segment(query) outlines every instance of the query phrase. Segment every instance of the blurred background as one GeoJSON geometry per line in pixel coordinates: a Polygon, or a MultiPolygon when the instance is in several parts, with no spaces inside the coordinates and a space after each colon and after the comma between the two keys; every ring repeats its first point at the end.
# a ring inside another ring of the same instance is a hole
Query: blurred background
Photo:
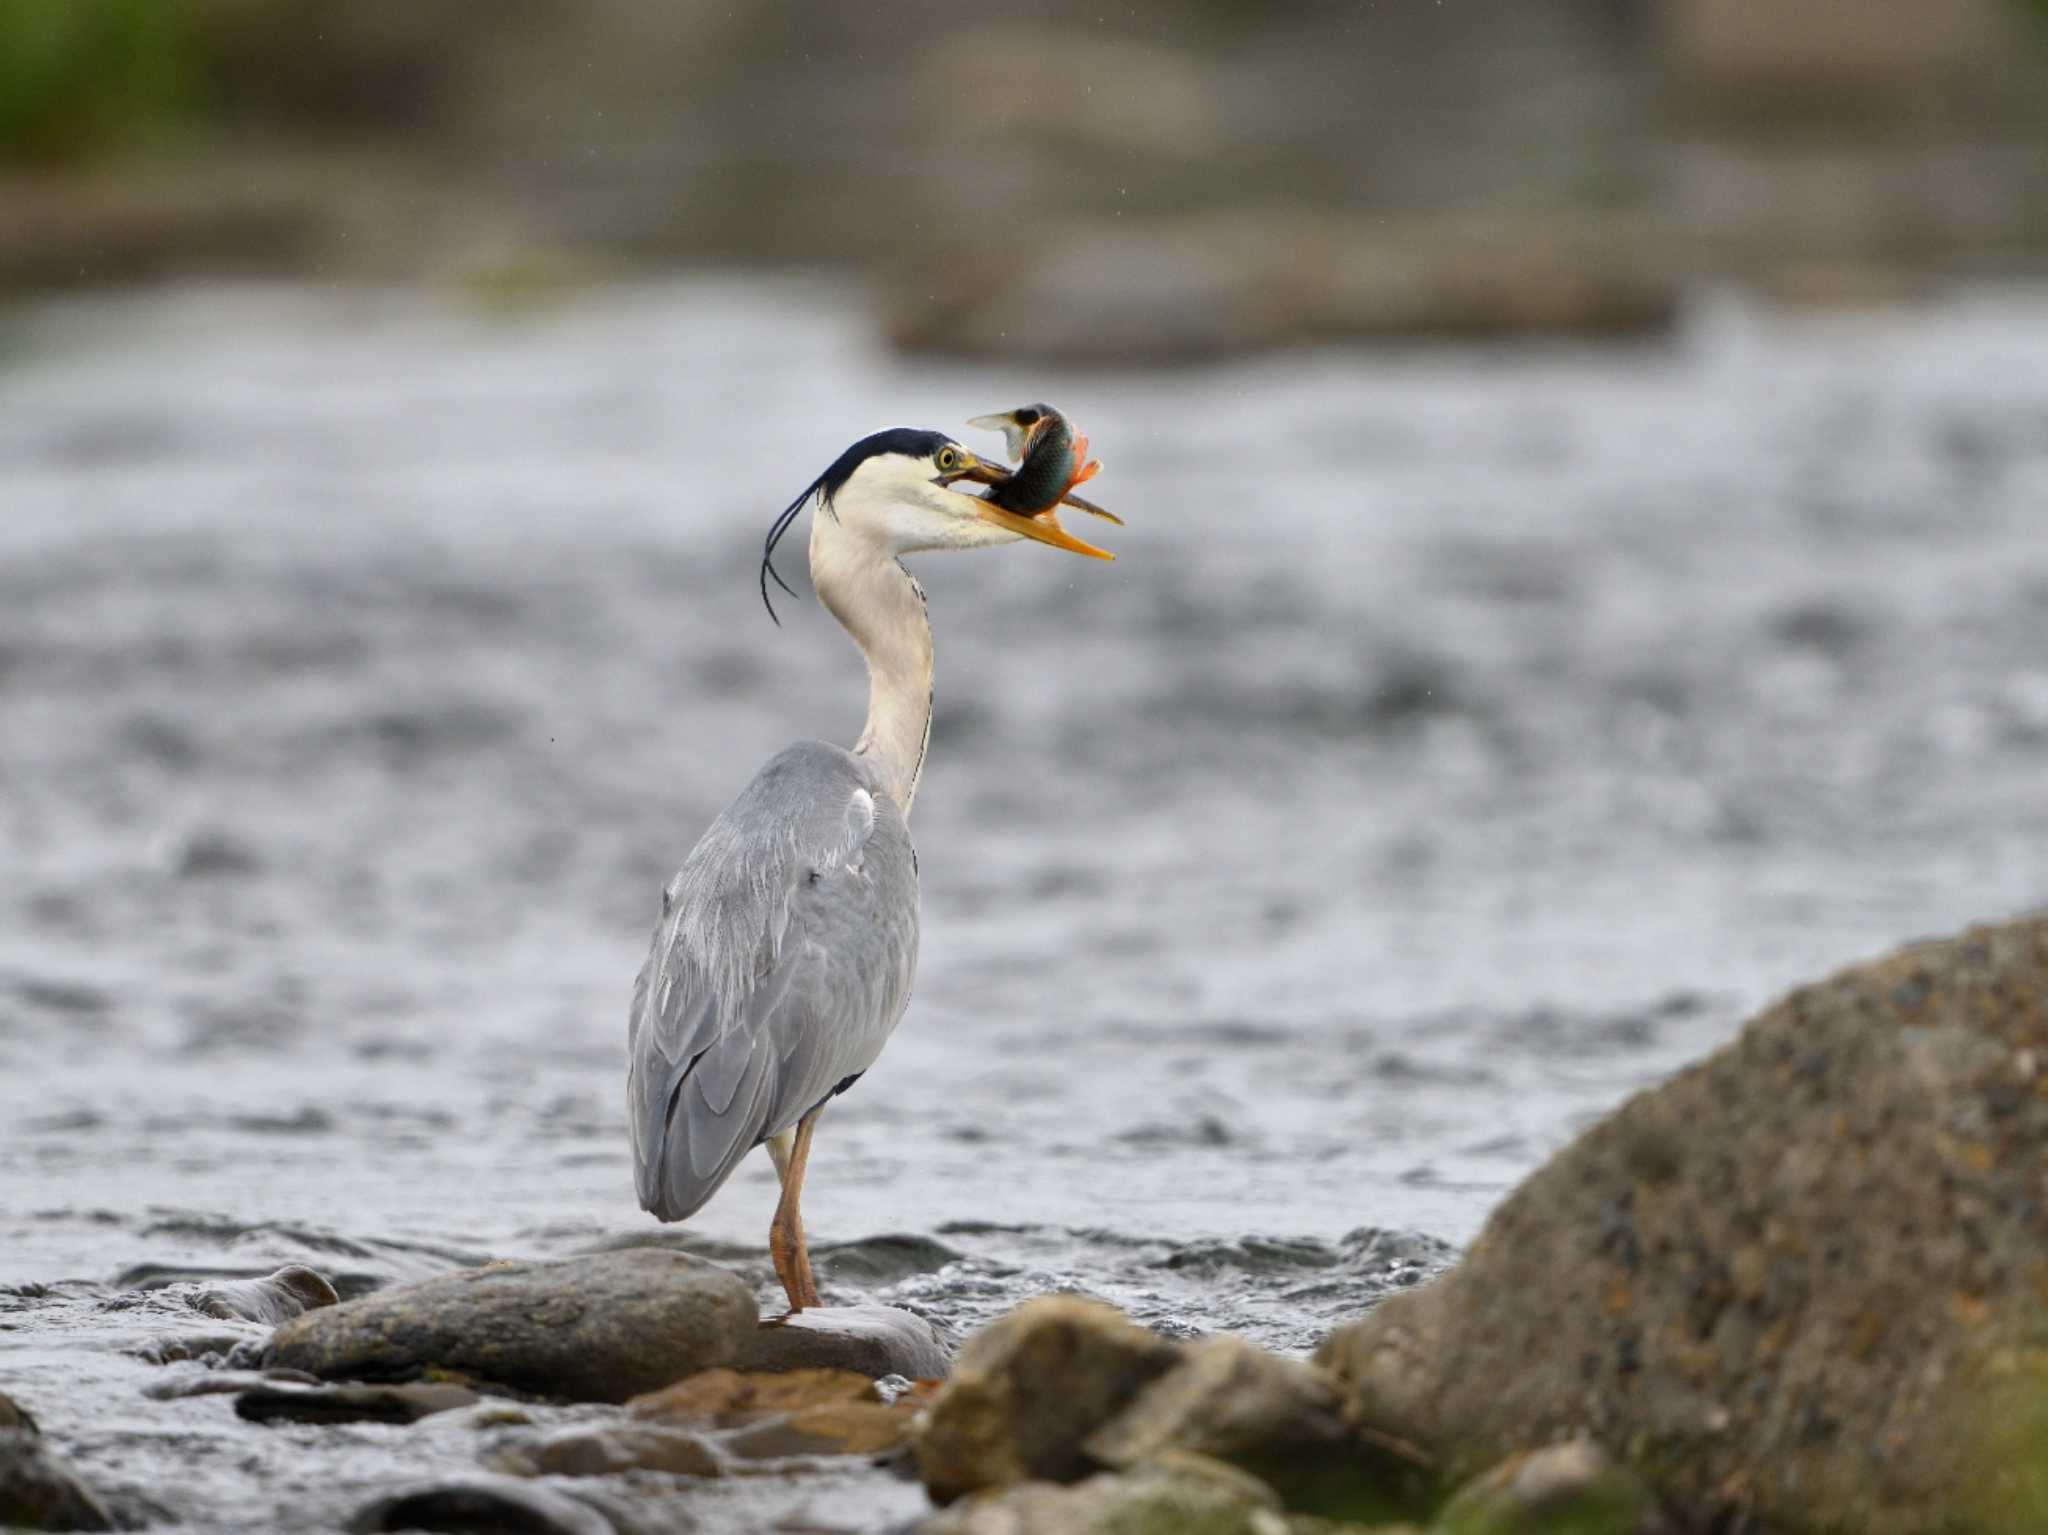
{"type": "MultiPolygon", "coordinates": [[[[660,892],[707,820],[791,739],[859,733],[865,682],[856,653],[806,593],[772,626],[754,588],[772,515],[849,442],[1037,401],[1065,408],[1107,465],[1090,492],[1128,520],[1114,566],[1030,546],[925,561],[939,670],[932,762],[917,807],[925,946],[902,1029],[860,1088],[834,1105],[811,1163],[806,1214],[818,1242],[915,1239],[822,1267],[828,1296],[863,1293],[969,1325],[1059,1287],[1102,1293],[1167,1329],[1232,1328],[1303,1349],[1360,1301],[1361,1285],[1412,1282],[1481,1224],[1505,1189],[1632,1089],[1728,1039],[1773,992],[1897,942],[2048,899],[2048,10],[2022,0],[1387,0],[1026,10],[619,0],[0,0],[0,1284],[76,1282],[81,1295],[292,1260],[358,1287],[497,1255],[646,1237],[625,1154],[624,1013],[660,892]]],[[[335,1471],[219,1417],[180,1420],[190,1435],[242,1436],[195,1482],[186,1438],[132,1426],[137,1312],[30,1310],[5,1334],[10,1381],[97,1471],[210,1526],[334,1493],[335,1471]]],[[[772,1173],[746,1166],[679,1240],[757,1268],[772,1173]]]]}
{"type": "Polygon", "coordinates": [[[2037,0],[1461,0],[1452,4],[1319,0],[1121,10],[1054,1],[1011,16],[915,0],[891,6],[639,4],[631,0],[516,0],[486,9],[445,0],[0,0],[0,287],[48,286],[221,271],[342,278],[444,277],[510,298],[540,286],[709,264],[859,272],[890,335],[907,345],[1128,359],[1363,332],[1634,329],[1667,323],[1684,284],[1739,275],[1801,300],[1889,298],[1954,273],[2037,269],[2048,234],[2048,14],[2037,0]]]}

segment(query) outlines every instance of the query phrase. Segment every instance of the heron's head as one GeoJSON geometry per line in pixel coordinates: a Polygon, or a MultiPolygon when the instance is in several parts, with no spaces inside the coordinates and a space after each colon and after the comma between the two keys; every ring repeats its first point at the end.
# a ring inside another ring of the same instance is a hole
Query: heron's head
{"type": "Polygon", "coordinates": [[[852,445],[784,510],[769,531],[760,573],[764,602],[770,578],[790,592],[771,562],[776,546],[805,506],[815,501],[819,526],[813,537],[856,539],[887,558],[920,551],[989,547],[1028,539],[1105,561],[1115,556],[1070,535],[1050,511],[1026,518],[990,504],[971,487],[1002,483],[1011,471],[987,463],[941,432],[901,428],[873,434],[852,445]]]}

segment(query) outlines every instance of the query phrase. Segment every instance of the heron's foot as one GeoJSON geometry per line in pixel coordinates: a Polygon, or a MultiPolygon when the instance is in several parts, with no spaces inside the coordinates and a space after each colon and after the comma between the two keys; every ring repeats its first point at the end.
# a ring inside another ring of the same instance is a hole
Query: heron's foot
{"type": "Polygon", "coordinates": [[[779,1220],[771,1229],[769,1243],[771,1260],[790,1307],[789,1313],[778,1321],[785,1321],[808,1307],[819,1307],[822,1303],[815,1284],[807,1248],[799,1225],[793,1233],[779,1220]]]}

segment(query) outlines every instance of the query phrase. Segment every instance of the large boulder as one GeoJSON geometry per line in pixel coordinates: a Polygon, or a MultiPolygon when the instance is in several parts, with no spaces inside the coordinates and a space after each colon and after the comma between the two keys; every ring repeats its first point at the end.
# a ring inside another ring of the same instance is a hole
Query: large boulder
{"type": "Polygon", "coordinates": [[[1769,1526],[1893,1535],[2048,1527],[2048,1492],[2031,1468],[2048,1448],[2048,1222],[2041,1217],[2048,1152],[2048,918],[2033,918],[1906,950],[1797,991],[1752,1021],[1736,1042],[1594,1126],[1507,1199],[1457,1269],[1423,1290],[1396,1297],[1326,1341],[1317,1358],[1346,1381],[1360,1421],[1420,1436],[1457,1476],[1558,1438],[1586,1434],[1613,1447],[1650,1477],[1672,1514],[1695,1527],[1769,1526]]]}
{"type": "Polygon", "coordinates": [[[547,1263],[508,1263],[443,1276],[309,1312],[278,1329],[264,1362],[330,1379],[403,1380],[438,1369],[539,1394],[582,1401],[618,1402],[731,1360],[758,1320],[752,1290],[734,1274],[679,1253],[639,1248],[547,1263]]]}

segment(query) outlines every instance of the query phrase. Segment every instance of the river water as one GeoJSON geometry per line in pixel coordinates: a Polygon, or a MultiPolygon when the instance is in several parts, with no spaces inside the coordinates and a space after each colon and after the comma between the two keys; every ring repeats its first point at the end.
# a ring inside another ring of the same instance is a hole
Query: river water
{"type": "MultiPolygon", "coordinates": [[[[1978,289],[1914,311],[1797,317],[1710,298],[1661,344],[1306,352],[1208,367],[1067,374],[901,360],[874,341],[855,293],[821,282],[712,281],[606,291],[513,316],[418,292],[203,287],[15,308],[0,318],[0,1288],[0,1383],[125,1511],[202,1528],[328,1527],[394,1479],[476,1463],[474,1426],[257,1429],[216,1395],[157,1402],[139,1345],[207,1322],[140,1281],[306,1261],[355,1289],[494,1256],[553,1256],[640,1231],[623,1136],[624,1009],[666,879],[710,816],[787,740],[857,734],[866,691],[852,646],[808,599],[771,626],[754,589],[758,540],[774,513],[854,436],[1051,398],[1094,435],[1114,566],[1027,546],[922,561],[939,648],[938,718],[915,821],[925,900],[919,989],[889,1052],[822,1123],[805,1200],[829,1299],[889,1299],[966,1329],[1039,1291],[1083,1289],[1174,1333],[1233,1328],[1292,1351],[1443,1262],[1509,1188],[1592,1117],[1719,1043],[1772,992],[1866,953],[2048,898],[2048,292],[1978,289]]],[[[705,1527],[790,1526],[857,1529],[916,1511],[914,1487],[863,1479],[701,1493],[705,1527]]],[[[761,1276],[773,1172],[756,1158],[691,1225],[688,1241],[761,1276]]]]}

